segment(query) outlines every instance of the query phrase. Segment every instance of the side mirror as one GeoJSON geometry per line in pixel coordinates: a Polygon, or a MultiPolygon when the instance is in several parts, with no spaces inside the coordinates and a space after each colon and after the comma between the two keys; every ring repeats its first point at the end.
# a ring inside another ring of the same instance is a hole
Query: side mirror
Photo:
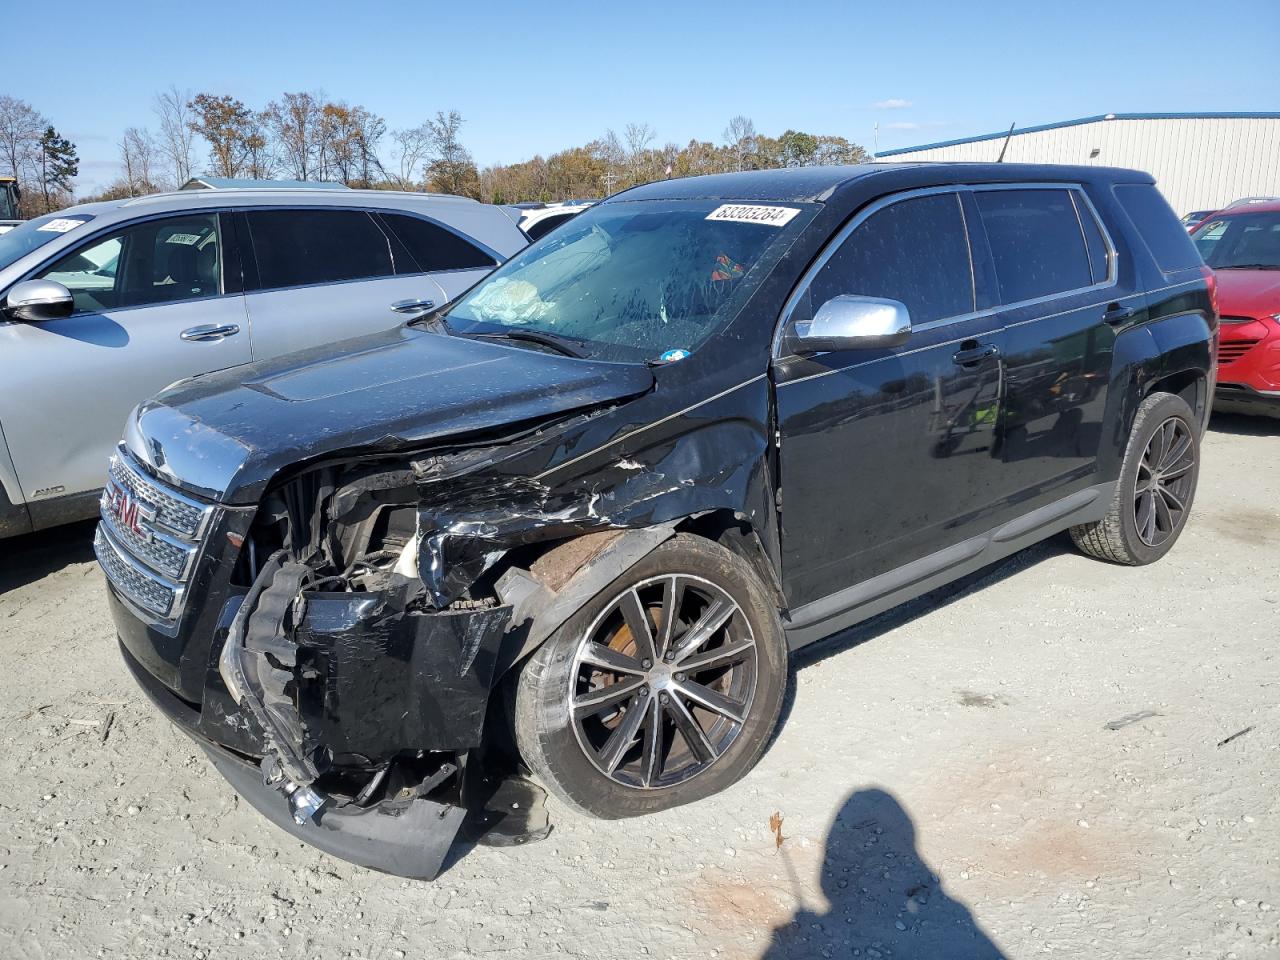
{"type": "Polygon", "coordinates": [[[852,295],[839,295],[824,303],[816,312],[811,320],[794,322],[788,346],[795,354],[809,354],[821,352],[896,347],[907,342],[911,329],[910,313],[904,304],[895,300],[852,295]]]}
{"type": "Polygon", "coordinates": [[[29,322],[40,322],[64,318],[71,315],[74,310],[74,300],[69,288],[53,280],[41,279],[23,281],[13,286],[5,298],[4,311],[11,319],[29,322]]]}

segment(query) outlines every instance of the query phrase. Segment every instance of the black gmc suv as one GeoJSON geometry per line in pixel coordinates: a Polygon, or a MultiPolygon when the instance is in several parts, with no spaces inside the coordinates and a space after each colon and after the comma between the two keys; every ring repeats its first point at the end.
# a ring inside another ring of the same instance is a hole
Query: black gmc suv
{"type": "Polygon", "coordinates": [[[157,705],[194,737],[241,794],[293,834],[343,858],[408,876],[431,877],[504,749],[571,808],[605,819],[644,814],[712,795],[745,774],[765,750],[782,705],[789,652],[1067,529],[1083,552],[1118,563],[1149,564],[1170,549],[1186,522],[1197,480],[1199,442],[1213,396],[1217,321],[1211,276],[1147,174],[1094,167],[924,164],[792,169],[665,181],[632,189],[591,208],[520,253],[451,305],[390,332],[182,382],[137,408],[112,466],[96,543],[126,664],[157,705]]]}

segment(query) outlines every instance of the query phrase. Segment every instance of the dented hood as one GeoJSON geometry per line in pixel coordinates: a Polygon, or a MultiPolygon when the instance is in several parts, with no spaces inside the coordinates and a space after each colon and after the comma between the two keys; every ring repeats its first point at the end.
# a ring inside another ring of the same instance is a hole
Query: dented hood
{"type": "Polygon", "coordinates": [[[272,476],[282,468],[329,454],[358,450],[397,450],[449,437],[525,423],[642,394],[654,385],[647,366],[561,357],[525,347],[442,335],[411,327],[402,328],[185,380],[140,405],[125,431],[128,449],[158,474],[191,491],[230,503],[254,503],[272,476]]]}

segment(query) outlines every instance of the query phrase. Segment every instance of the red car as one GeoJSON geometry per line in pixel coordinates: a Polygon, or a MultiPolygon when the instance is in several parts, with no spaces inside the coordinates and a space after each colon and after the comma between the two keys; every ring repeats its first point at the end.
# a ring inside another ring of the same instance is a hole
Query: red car
{"type": "Polygon", "coordinates": [[[1218,211],[1199,224],[1190,234],[1207,265],[1214,270],[1217,278],[1217,299],[1221,317],[1218,380],[1214,409],[1223,411],[1280,416],[1280,224],[1280,201],[1270,201],[1218,211]]]}

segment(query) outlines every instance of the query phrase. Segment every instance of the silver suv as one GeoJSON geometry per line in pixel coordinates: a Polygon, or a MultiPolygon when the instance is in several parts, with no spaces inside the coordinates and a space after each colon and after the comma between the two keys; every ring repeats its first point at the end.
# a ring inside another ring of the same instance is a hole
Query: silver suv
{"type": "Polygon", "coordinates": [[[0,538],[94,515],[108,460],[133,405],[177,380],[392,327],[405,318],[455,297],[528,242],[507,211],[462,197],[379,191],[254,188],[187,191],[75,207],[28,222],[0,237],[0,538]]]}

